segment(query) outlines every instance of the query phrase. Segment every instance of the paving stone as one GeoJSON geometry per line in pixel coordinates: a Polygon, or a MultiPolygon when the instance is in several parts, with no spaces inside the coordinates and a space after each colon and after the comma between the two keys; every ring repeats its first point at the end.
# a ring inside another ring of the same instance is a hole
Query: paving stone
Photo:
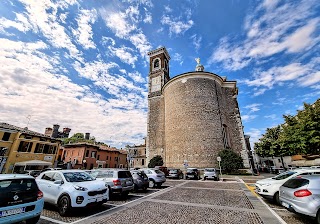
{"type": "Polygon", "coordinates": [[[253,209],[253,206],[243,191],[237,191],[208,189],[204,189],[182,188],[175,188],[168,192],[164,193],[159,196],[153,198],[155,199],[162,200],[175,201],[192,203],[203,204],[234,207],[241,208],[253,209]]]}
{"type": "Polygon", "coordinates": [[[237,183],[220,182],[214,181],[189,181],[188,183],[183,185],[183,187],[191,187],[206,188],[223,189],[228,189],[241,190],[241,186],[237,183]]]}
{"type": "Polygon", "coordinates": [[[136,223],[143,224],[184,224],[188,223],[197,224],[236,224],[262,224],[263,222],[257,213],[251,212],[236,211],[213,208],[204,208],[182,205],[177,205],[162,203],[152,202],[146,201],[136,206],[97,220],[92,223],[97,224],[102,224],[106,223],[111,224],[119,224],[117,223],[128,224],[136,223]]]}

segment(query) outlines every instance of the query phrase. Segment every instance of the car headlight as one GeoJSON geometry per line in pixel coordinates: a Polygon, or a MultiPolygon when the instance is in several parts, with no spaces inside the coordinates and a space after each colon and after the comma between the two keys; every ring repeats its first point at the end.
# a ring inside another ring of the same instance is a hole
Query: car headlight
{"type": "Polygon", "coordinates": [[[88,189],[87,188],[75,185],[73,185],[76,190],[83,191],[87,191],[88,189]]]}

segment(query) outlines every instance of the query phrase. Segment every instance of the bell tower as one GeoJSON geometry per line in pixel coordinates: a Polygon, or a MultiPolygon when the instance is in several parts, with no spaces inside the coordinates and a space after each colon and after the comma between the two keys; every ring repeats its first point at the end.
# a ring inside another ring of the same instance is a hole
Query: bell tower
{"type": "Polygon", "coordinates": [[[147,164],[154,156],[158,155],[162,156],[165,163],[165,140],[164,138],[165,134],[164,132],[165,128],[164,123],[165,119],[164,114],[164,98],[162,94],[162,87],[170,80],[169,71],[169,63],[170,57],[165,47],[161,47],[148,53],[150,59],[149,63],[148,104],[148,112],[147,131],[146,154],[147,160],[147,164]]]}

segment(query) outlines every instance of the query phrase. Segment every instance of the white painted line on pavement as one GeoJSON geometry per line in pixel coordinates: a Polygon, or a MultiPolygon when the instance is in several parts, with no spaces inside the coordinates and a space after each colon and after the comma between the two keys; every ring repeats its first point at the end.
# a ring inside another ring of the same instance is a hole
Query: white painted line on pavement
{"type": "Polygon", "coordinates": [[[143,199],[157,193],[167,189],[172,188],[171,186],[166,188],[165,188],[157,191],[153,193],[149,194],[135,200],[133,200],[121,205],[119,205],[110,209],[100,212],[84,218],[71,223],[69,224],[74,224],[88,219],[104,213],[114,210],[114,209],[122,207],[129,204],[143,199]]]}
{"type": "Polygon", "coordinates": [[[70,224],[62,221],[57,220],[44,216],[40,216],[40,218],[48,221],[54,222],[60,224],[70,224]]]}
{"type": "MultiPolygon", "coordinates": [[[[258,195],[257,197],[268,209],[279,221],[279,222],[283,224],[287,224],[273,209],[269,207],[269,205],[262,200],[258,195]]],[[[240,178],[239,177],[240,182],[246,185],[246,183],[240,178]]]]}
{"type": "Polygon", "coordinates": [[[267,205],[267,203],[265,203],[259,196],[258,198],[268,209],[280,222],[280,223],[285,224],[287,224],[276,212],[267,205]]]}

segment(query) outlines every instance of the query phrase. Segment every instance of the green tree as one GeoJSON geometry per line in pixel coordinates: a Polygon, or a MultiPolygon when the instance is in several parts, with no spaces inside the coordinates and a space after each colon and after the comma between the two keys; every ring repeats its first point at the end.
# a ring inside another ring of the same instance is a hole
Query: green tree
{"type": "Polygon", "coordinates": [[[297,112],[296,116],[284,115],[285,123],[283,126],[282,124],[283,129],[280,142],[282,147],[287,148],[296,153],[294,154],[319,154],[320,146],[320,98],[313,104],[304,104],[304,109],[297,112]]]}
{"type": "Polygon", "coordinates": [[[75,133],[74,135],[69,138],[66,138],[62,139],[62,143],[63,145],[67,144],[71,144],[81,142],[86,142],[92,144],[96,143],[95,142],[95,137],[93,136],[89,139],[85,139],[83,133],[75,133]]]}
{"type": "Polygon", "coordinates": [[[280,140],[279,140],[282,129],[280,125],[277,126],[272,128],[267,128],[266,133],[260,138],[258,143],[255,143],[254,148],[255,152],[260,156],[265,157],[271,157],[275,156],[281,158],[282,166],[284,167],[283,155],[284,156],[294,154],[293,152],[284,147],[280,145],[280,140]]]}
{"type": "Polygon", "coordinates": [[[161,166],[165,163],[163,163],[163,159],[160,155],[156,155],[158,156],[153,157],[150,161],[148,165],[149,168],[154,168],[156,166],[161,166]]]}
{"type": "Polygon", "coordinates": [[[219,157],[221,157],[221,163],[220,161],[221,169],[222,169],[226,171],[228,173],[235,171],[244,167],[243,162],[243,160],[241,156],[232,150],[228,149],[227,149],[220,151],[218,154],[219,157]]]}

